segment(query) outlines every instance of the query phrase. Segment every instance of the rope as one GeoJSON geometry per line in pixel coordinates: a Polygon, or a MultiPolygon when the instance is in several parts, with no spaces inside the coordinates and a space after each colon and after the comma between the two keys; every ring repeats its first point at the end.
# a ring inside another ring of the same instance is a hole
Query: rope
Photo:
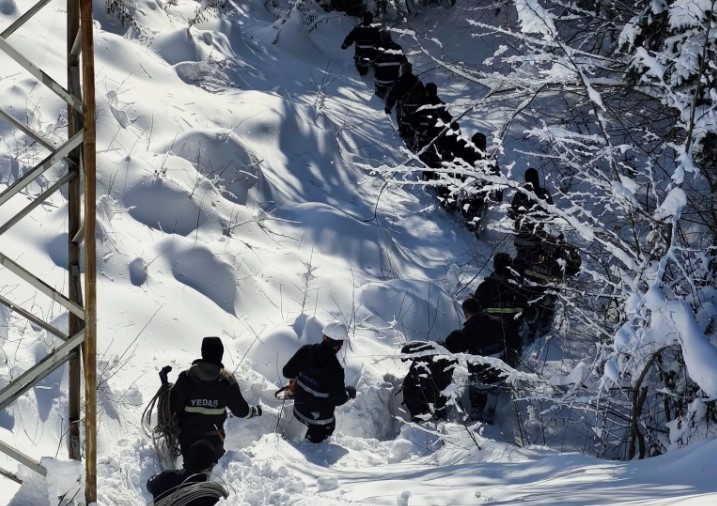
{"type": "Polygon", "coordinates": [[[170,408],[170,397],[169,392],[173,384],[171,383],[166,383],[161,385],[155,396],[151,399],[144,411],[141,420],[143,429],[146,436],[151,439],[161,466],[163,470],[174,468],[177,457],[181,454],[178,437],[179,431],[175,421],[172,416],[170,408]],[[152,415],[156,408],[157,416],[157,421],[156,425],[152,425],[152,415]]]}
{"type": "MultiPolygon", "coordinates": [[[[276,424],[274,432],[278,434],[279,434],[279,431],[281,419],[283,414],[286,401],[286,399],[282,399],[282,402],[276,424]]],[[[284,431],[281,432],[282,437],[284,437],[284,431]]]]}
{"type": "Polygon", "coordinates": [[[213,498],[218,500],[222,498],[227,498],[229,494],[221,484],[213,482],[201,482],[182,485],[174,492],[170,495],[163,498],[153,503],[154,506],[189,506],[198,499],[213,498]]]}

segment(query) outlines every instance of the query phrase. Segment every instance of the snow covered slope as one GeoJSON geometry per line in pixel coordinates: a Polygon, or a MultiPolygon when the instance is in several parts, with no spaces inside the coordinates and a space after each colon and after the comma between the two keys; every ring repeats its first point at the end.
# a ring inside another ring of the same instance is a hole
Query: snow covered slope
{"type": "MultiPolygon", "coordinates": [[[[311,7],[280,10],[284,2],[230,1],[220,15],[190,0],[125,2],[134,21],[124,26],[99,0],[95,3],[98,160],[99,500],[102,505],[138,505],[149,499],[143,483],[160,469],[139,424],[142,410],[159,385],[157,371],[166,364],[178,372],[198,356],[202,336],[223,336],[226,366],[235,373],[250,404],[263,400],[259,392],[282,384],[279,370],[300,345],[318,340],[322,323],[337,317],[349,324],[351,340],[342,352],[348,384],[357,384],[359,398],[338,410],[338,432],[328,445],[288,442],[275,433],[280,405],[268,405],[261,419],[227,421],[227,453],[213,473],[232,492],[226,504],[477,504],[486,503],[656,504],[699,503],[717,490],[706,463],[716,445],[663,458],[663,472],[652,461],[635,464],[609,463],[543,448],[516,449],[509,424],[469,428],[453,423],[427,429],[406,424],[388,414],[392,390],[408,369],[396,354],[405,341],[443,338],[462,323],[457,302],[487,273],[489,256],[504,245],[480,243],[422,187],[387,185],[383,172],[409,159],[368,78],[357,77],[349,51],[340,51],[340,42],[355,20],[311,7]]],[[[65,456],[58,443],[66,429],[66,371],[63,367],[0,414],[0,438],[38,459],[65,456]]],[[[63,287],[66,200],[58,194],[3,237],[1,251],[63,287]]],[[[0,386],[40,359],[56,342],[0,306],[0,386]]],[[[0,81],[4,104],[37,128],[62,138],[62,108],[19,70],[13,78],[0,81]]],[[[34,61],[50,66],[52,75],[63,83],[64,62],[56,49],[64,45],[64,34],[54,29],[57,13],[64,15],[64,2],[56,0],[44,8],[35,26],[12,35],[10,43],[32,48],[34,61]]],[[[0,504],[43,506],[57,503],[51,497],[60,486],[68,486],[66,467],[53,465],[46,481],[21,468],[25,486],[0,481],[0,504]]],[[[0,184],[6,185],[42,154],[12,137],[4,124],[0,149],[0,184]]],[[[6,271],[0,270],[0,292],[61,321],[67,317],[56,307],[23,291],[6,271]]],[[[33,4],[26,1],[0,0],[0,20],[5,27],[33,4]]],[[[459,100],[477,91],[436,75],[448,98],[459,100]]],[[[449,25],[457,11],[440,8],[421,22],[449,25]]],[[[474,57],[486,49],[467,34],[455,48],[474,57]]],[[[16,464],[0,454],[0,466],[14,471],[16,464]]],[[[37,193],[49,184],[44,178],[27,191],[37,193]]],[[[500,414],[510,418],[510,405],[500,414]]]]}

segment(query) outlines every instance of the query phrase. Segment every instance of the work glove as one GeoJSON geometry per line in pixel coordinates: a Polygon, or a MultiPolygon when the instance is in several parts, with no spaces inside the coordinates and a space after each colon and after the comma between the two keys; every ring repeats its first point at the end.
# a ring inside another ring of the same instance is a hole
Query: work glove
{"type": "Polygon", "coordinates": [[[348,387],[345,387],[346,392],[350,400],[351,399],[355,399],[356,397],[357,392],[355,387],[351,386],[346,386],[348,387]]]}
{"type": "Polygon", "coordinates": [[[251,418],[261,416],[263,412],[262,409],[261,405],[251,406],[251,418]]]}
{"type": "Polygon", "coordinates": [[[390,109],[387,105],[384,110],[385,113],[387,114],[391,114],[391,107],[390,109]]]}

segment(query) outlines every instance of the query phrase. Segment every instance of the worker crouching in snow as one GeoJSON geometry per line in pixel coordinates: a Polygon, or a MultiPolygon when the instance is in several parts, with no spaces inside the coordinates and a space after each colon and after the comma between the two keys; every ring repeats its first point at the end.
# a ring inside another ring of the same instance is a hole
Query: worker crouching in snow
{"type": "Polygon", "coordinates": [[[441,350],[435,343],[419,341],[407,344],[401,349],[401,353],[409,356],[400,359],[404,361],[411,360],[411,365],[408,373],[403,382],[402,388],[404,405],[409,412],[412,421],[417,422],[432,420],[446,420],[447,398],[442,392],[451,384],[453,368],[456,362],[445,357],[445,349],[441,357],[441,350]]]}
{"type": "Polygon", "coordinates": [[[200,440],[191,445],[187,452],[184,469],[178,470],[167,470],[153,476],[147,481],[147,490],[152,494],[155,505],[172,504],[179,504],[181,500],[189,500],[191,494],[191,502],[181,502],[181,504],[190,504],[194,506],[214,506],[222,495],[225,499],[228,494],[218,483],[210,487],[199,485],[207,482],[216,458],[213,445],[208,440],[200,440]]]}

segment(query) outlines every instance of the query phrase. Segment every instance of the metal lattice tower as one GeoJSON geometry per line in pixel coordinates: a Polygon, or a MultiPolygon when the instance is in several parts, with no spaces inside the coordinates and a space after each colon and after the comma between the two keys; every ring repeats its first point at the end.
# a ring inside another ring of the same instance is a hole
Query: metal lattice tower
{"type": "MultiPolygon", "coordinates": [[[[59,344],[47,355],[0,390],[0,410],[9,405],[66,362],[69,371],[68,414],[69,425],[67,443],[70,458],[85,461],[85,498],[88,503],[96,500],[96,272],[95,250],[96,158],[94,68],[92,0],[67,0],[66,28],[67,32],[67,87],[60,84],[13,45],[13,34],[22,27],[32,28],[33,18],[52,1],[39,0],[0,33],[0,51],[22,68],[23,79],[29,77],[54,94],[53,99],[67,105],[67,128],[62,140],[51,139],[32,125],[23,111],[10,111],[0,99],[0,121],[9,125],[18,138],[43,148],[44,159],[32,166],[20,167],[14,177],[8,173],[8,186],[0,192],[0,207],[26,199],[31,201],[4,222],[0,222],[0,268],[18,279],[18,283],[49,299],[69,315],[67,328],[59,328],[46,321],[41,311],[34,306],[28,309],[0,293],[0,303],[8,307],[17,316],[55,337],[59,344]],[[14,259],[3,252],[3,235],[59,190],[65,190],[67,197],[67,280],[64,292],[53,287],[30,267],[22,264],[22,258],[14,259]],[[41,193],[32,195],[28,188],[42,176],[46,185],[41,193]],[[84,426],[84,448],[81,442],[81,422],[84,426]],[[84,273],[80,270],[84,259],[84,273]],[[81,390],[84,383],[84,400],[81,390]]],[[[1,441],[0,451],[44,476],[47,472],[36,459],[1,441]]],[[[18,482],[19,478],[11,472],[0,469],[0,475],[18,482]]],[[[0,71],[0,78],[16,79],[15,75],[5,75],[8,71],[0,71]]]]}

